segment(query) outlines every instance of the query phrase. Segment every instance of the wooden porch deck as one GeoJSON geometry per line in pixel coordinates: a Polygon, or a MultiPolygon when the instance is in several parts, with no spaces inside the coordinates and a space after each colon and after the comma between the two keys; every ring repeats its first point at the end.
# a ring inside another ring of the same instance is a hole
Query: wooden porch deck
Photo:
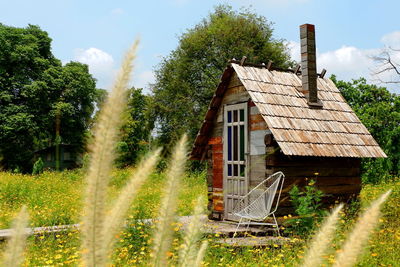
{"type": "MultiPolygon", "coordinates": [[[[237,226],[235,222],[223,221],[217,221],[209,220],[205,215],[201,218],[203,226],[203,233],[207,235],[212,235],[218,239],[217,242],[232,246],[262,246],[279,245],[290,240],[288,238],[280,237],[268,236],[266,231],[258,227],[249,227],[248,229],[244,226],[239,227],[237,231],[237,237],[232,238],[237,226]]],[[[71,225],[66,225],[42,227],[28,228],[25,229],[28,236],[58,233],[73,230],[79,230],[80,224],[73,224],[71,225]]],[[[177,221],[182,226],[181,229],[184,230],[188,227],[192,216],[180,216],[177,221]]],[[[12,235],[12,229],[2,229],[0,232],[0,241],[4,241],[12,235]]],[[[146,219],[144,220],[139,221],[146,224],[154,224],[154,219],[146,219]]]]}

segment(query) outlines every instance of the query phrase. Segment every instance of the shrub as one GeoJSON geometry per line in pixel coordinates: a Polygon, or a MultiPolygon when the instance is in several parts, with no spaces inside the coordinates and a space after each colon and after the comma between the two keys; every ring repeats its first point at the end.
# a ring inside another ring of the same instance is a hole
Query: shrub
{"type": "Polygon", "coordinates": [[[322,205],[321,200],[324,195],[322,191],[318,190],[315,185],[315,181],[311,180],[304,188],[303,190],[300,190],[298,186],[293,186],[289,193],[291,201],[294,206],[296,214],[296,218],[291,219],[285,222],[289,225],[289,231],[295,234],[301,235],[305,235],[309,234],[322,219],[325,213],[320,206],[322,205]]]}
{"type": "Polygon", "coordinates": [[[44,165],[43,161],[42,160],[40,156],[36,162],[35,162],[33,166],[32,175],[35,175],[43,173],[44,165]]]}

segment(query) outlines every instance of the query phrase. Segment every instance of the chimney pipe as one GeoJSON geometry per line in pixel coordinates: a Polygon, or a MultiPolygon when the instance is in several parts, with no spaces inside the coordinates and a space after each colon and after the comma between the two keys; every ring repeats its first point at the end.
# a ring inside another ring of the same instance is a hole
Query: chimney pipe
{"type": "Polygon", "coordinates": [[[308,97],[308,103],[311,108],[322,108],[322,102],[318,98],[317,80],[316,61],[316,56],[315,33],[315,26],[311,24],[304,24],[300,26],[301,55],[302,84],[303,91],[308,97]]]}

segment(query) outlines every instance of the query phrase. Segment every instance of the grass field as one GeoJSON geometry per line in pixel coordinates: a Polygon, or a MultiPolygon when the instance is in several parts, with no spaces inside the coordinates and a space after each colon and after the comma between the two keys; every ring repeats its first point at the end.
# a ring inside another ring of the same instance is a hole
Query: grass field
{"type": "MultiPolygon", "coordinates": [[[[29,208],[32,226],[41,226],[79,223],[81,204],[81,193],[83,186],[82,171],[68,171],[59,173],[45,173],[39,176],[19,175],[7,173],[0,173],[0,229],[9,227],[11,218],[23,203],[29,208]]],[[[151,241],[152,227],[134,221],[135,219],[156,217],[157,208],[164,181],[164,175],[154,173],[140,192],[137,201],[138,205],[132,207],[128,220],[129,228],[117,236],[118,244],[112,259],[116,266],[133,265],[143,266],[149,256],[149,245],[151,241]]],[[[360,196],[362,208],[387,189],[392,188],[393,192],[383,210],[380,228],[375,231],[358,266],[397,266],[400,261],[400,253],[397,248],[400,247],[400,181],[394,181],[383,184],[364,186],[360,196]]],[[[223,246],[212,241],[218,237],[218,235],[206,237],[211,241],[204,262],[204,266],[292,266],[301,261],[307,241],[294,237],[291,242],[281,247],[237,249],[223,246]]],[[[72,231],[67,233],[37,236],[29,238],[26,265],[35,266],[73,266],[78,264],[80,251],[78,231],[72,231]]],[[[192,174],[186,176],[183,180],[179,195],[178,211],[179,215],[190,215],[195,200],[199,194],[206,195],[205,174],[192,174]]],[[[343,214],[340,224],[340,230],[330,252],[325,259],[327,266],[332,263],[334,254],[339,248],[344,235],[351,227],[354,217],[343,214]]],[[[109,192],[110,196],[115,196],[128,177],[130,169],[113,171],[113,177],[109,192]]],[[[179,229],[181,225],[177,224],[175,228],[177,234],[174,243],[174,249],[168,254],[172,259],[176,259],[180,241],[179,229]]]]}

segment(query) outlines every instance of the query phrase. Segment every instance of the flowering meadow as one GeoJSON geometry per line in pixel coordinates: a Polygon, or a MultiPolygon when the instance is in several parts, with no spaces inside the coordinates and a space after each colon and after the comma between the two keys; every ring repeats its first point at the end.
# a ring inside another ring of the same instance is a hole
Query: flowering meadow
{"type": "MultiPolygon", "coordinates": [[[[46,172],[37,176],[14,174],[4,172],[0,173],[0,229],[9,228],[11,219],[23,204],[27,205],[30,216],[30,223],[31,227],[70,224],[79,223],[80,214],[82,205],[83,171],[46,172]]],[[[155,218],[165,180],[165,176],[161,174],[153,174],[143,187],[135,201],[137,205],[131,208],[127,222],[127,228],[116,236],[118,240],[112,261],[115,266],[145,266],[150,256],[153,226],[137,219],[155,218]]],[[[373,234],[357,266],[398,266],[400,261],[400,182],[399,180],[376,185],[367,185],[363,187],[360,197],[361,210],[380,194],[391,188],[393,192],[384,206],[380,226],[373,234]]],[[[203,264],[205,266],[293,266],[299,263],[304,255],[306,245],[308,241],[296,236],[291,236],[291,241],[284,244],[261,248],[235,248],[222,245],[214,241],[221,237],[218,233],[214,235],[205,236],[210,242],[203,264]]],[[[70,231],[50,234],[41,234],[28,238],[25,266],[73,266],[78,265],[80,256],[80,236],[77,229],[71,229],[70,231]]],[[[205,176],[202,172],[195,174],[187,174],[182,181],[179,191],[178,215],[190,215],[198,195],[206,195],[206,187],[205,176]]],[[[329,253],[325,258],[324,266],[330,266],[334,260],[334,255],[339,249],[341,243],[356,217],[356,205],[350,205],[341,214],[339,231],[329,253]]],[[[114,198],[127,180],[130,169],[113,170],[113,176],[109,190],[110,199],[114,198]]],[[[181,241],[182,224],[176,223],[174,227],[175,233],[172,249],[167,253],[171,260],[177,259],[181,241]]],[[[2,241],[0,248],[4,245],[2,241]]]]}

